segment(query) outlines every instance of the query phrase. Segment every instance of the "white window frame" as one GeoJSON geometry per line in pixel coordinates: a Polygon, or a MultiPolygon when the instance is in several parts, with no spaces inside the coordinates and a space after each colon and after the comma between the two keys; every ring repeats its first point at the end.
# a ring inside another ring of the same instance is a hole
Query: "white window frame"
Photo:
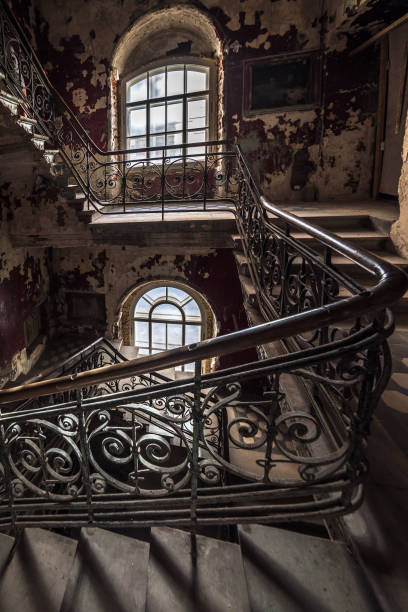
{"type": "MultiPolygon", "coordinates": [[[[200,303],[184,286],[182,287],[176,284],[162,282],[153,287],[149,287],[144,291],[138,294],[133,307],[132,314],[133,341],[136,347],[135,323],[138,322],[148,323],[148,346],[146,348],[149,354],[153,354],[154,348],[154,343],[152,327],[154,322],[166,324],[166,346],[168,343],[168,324],[177,324],[182,326],[182,341],[180,346],[186,345],[186,330],[187,326],[191,325],[200,327],[200,342],[204,336],[205,317],[200,303]],[[180,310],[181,316],[180,320],[168,319],[161,317],[156,319],[154,315],[154,311],[159,305],[168,303],[180,310]],[[184,307],[192,301],[197,305],[200,313],[199,319],[190,317],[184,312],[184,307]],[[148,313],[136,313],[136,306],[143,297],[149,302],[150,308],[148,313]],[[165,288],[165,296],[161,296],[153,300],[144,296],[152,290],[158,288],[165,288]],[[168,288],[174,288],[183,291],[188,297],[182,301],[168,294],[168,288]]],[[[185,371],[186,365],[181,365],[180,370],[185,371]]],[[[162,349],[166,351],[171,349],[162,349]]]]}
{"type": "MultiPolygon", "coordinates": [[[[158,134],[150,134],[148,109],[152,104],[179,99],[183,99],[183,127],[178,133],[182,133],[182,144],[187,144],[187,137],[190,132],[206,130],[206,141],[210,141],[215,139],[217,121],[215,116],[216,102],[216,68],[214,60],[190,57],[170,58],[166,63],[162,60],[150,64],[137,71],[123,76],[121,94],[122,101],[121,140],[123,149],[135,148],[137,147],[129,147],[129,140],[136,136],[128,136],[128,111],[132,108],[145,105],[147,110],[146,125],[146,148],[149,149],[152,136],[171,134],[176,132],[165,131],[158,134]],[[184,85],[184,93],[160,98],[149,98],[135,102],[127,102],[127,96],[128,88],[142,75],[154,72],[163,68],[167,71],[172,66],[185,66],[184,75],[185,81],[188,67],[204,67],[208,69],[208,88],[202,91],[189,93],[186,92],[186,81],[184,85]],[[187,124],[187,100],[208,96],[207,123],[206,128],[196,128],[188,129],[187,124]]],[[[194,148],[198,152],[200,147],[190,147],[190,153],[194,154],[194,148]]],[[[170,149],[168,156],[172,155],[170,149]]],[[[162,156],[151,157],[155,159],[162,156]]],[[[150,157],[149,153],[146,157],[150,157]]]]}

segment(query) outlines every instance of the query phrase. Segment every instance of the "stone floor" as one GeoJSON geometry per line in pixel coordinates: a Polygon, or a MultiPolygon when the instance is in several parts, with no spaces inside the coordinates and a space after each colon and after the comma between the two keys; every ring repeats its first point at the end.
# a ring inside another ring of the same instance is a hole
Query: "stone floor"
{"type": "Polygon", "coordinates": [[[387,388],[382,397],[376,412],[376,417],[392,437],[394,441],[408,458],[408,330],[397,329],[390,339],[390,345],[392,353],[393,363],[393,371],[391,379],[387,388]]]}
{"type": "Polygon", "coordinates": [[[368,441],[367,453],[370,471],[365,488],[365,500],[360,510],[345,518],[344,521],[352,535],[357,554],[365,566],[367,576],[376,593],[382,609],[386,612],[405,612],[408,608],[408,588],[406,579],[408,575],[408,385],[408,330],[397,329],[389,340],[393,359],[393,372],[387,388],[384,393],[375,412],[368,441]]]}

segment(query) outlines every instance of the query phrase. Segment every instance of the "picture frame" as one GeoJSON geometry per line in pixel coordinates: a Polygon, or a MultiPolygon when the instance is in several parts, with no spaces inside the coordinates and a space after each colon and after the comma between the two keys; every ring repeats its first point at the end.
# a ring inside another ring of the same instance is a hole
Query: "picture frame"
{"type": "Polygon", "coordinates": [[[306,110],[320,106],[321,100],[321,55],[319,51],[282,54],[248,60],[244,61],[244,78],[243,114],[247,116],[281,111],[306,110]]]}

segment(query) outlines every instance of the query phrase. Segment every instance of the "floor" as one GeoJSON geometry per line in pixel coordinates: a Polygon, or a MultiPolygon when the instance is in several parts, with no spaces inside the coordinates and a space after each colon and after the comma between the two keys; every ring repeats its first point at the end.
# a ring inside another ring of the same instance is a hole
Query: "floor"
{"type": "Polygon", "coordinates": [[[408,608],[408,589],[406,579],[408,574],[408,385],[408,330],[397,329],[389,340],[393,359],[393,374],[374,414],[367,450],[370,471],[365,488],[365,500],[361,509],[344,519],[357,547],[357,554],[365,565],[369,579],[385,612],[405,612],[408,608]]]}

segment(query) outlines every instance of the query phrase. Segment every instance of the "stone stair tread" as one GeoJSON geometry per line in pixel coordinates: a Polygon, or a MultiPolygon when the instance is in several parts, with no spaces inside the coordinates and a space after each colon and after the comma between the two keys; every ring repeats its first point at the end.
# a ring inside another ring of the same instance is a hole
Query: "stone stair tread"
{"type": "Polygon", "coordinates": [[[22,533],[22,538],[18,543],[12,558],[0,582],[0,603],[1,612],[37,612],[41,610],[45,612],[59,612],[74,559],[77,545],[76,541],[44,529],[34,528],[28,528],[22,533]]]}
{"type": "Polygon", "coordinates": [[[246,276],[242,274],[239,274],[239,279],[242,287],[244,291],[247,296],[255,296],[256,294],[256,289],[254,286],[250,277],[246,276]]]}
{"type": "Polygon", "coordinates": [[[147,573],[149,553],[149,544],[140,540],[99,528],[90,527],[82,529],[73,567],[60,612],[111,612],[115,610],[122,612],[139,612],[145,611],[147,583],[147,573]]]}
{"type": "Polygon", "coordinates": [[[21,102],[21,99],[13,95],[7,91],[2,89],[0,91],[0,98],[2,97],[14,102],[18,104],[21,102]]]}
{"type": "Polygon", "coordinates": [[[151,529],[151,541],[148,580],[147,612],[156,612],[181,611],[186,612],[212,611],[250,612],[249,604],[240,548],[237,544],[203,536],[196,536],[196,547],[190,533],[166,527],[156,527],[151,529]],[[193,550],[196,554],[196,563],[194,572],[191,554],[193,550]]]}
{"type": "MultiPolygon", "coordinates": [[[[383,232],[373,229],[374,230],[366,229],[347,229],[343,230],[343,229],[335,233],[340,237],[345,239],[352,238],[362,238],[360,239],[376,237],[381,238],[388,238],[388,235],[383,232]]],[[[304,240],[305,239],[315,239],[314,237],[306,233],[295,231],[297,232],[291,232],[291,237],[304,240]]]]}
{"type": "Polygon", "coordinates": [[[45,134],[37,133],[36,132],[32,134],[32,139],[44,140],[44,142],[46,142],[50,140],[48,136],[44,135],[45,134]]]}
{"type": "Polygon", "coordinates": [[[248,587],[251,609],[261,612],[301,612],[305,610],[321,610],[325,612],[349,611],[372,612],[378,608],[369,591],[364,577],[343,543],[272,527],[259,525],[240,525],[238,529],[248,587]]]}
{"type": "Polygon", "coordinates": [[[0,577],[2,573],[9,558],[10,553],[14,545],[15,539],[12,537],[2,533],[0,533],[0,577]]]}
{"type": "MultiPolygon", "coordinates": [[[[395,265],[408,266],[408,260],[401,256],[395,253],[389,252],[383,250],[381,251],[371,250],[370,252],[375,256],[386,261],[395,265]]],[[[331,259],[334,265],[358,265],[353,261],[340,255],[333,255],[331,259]]]]}

